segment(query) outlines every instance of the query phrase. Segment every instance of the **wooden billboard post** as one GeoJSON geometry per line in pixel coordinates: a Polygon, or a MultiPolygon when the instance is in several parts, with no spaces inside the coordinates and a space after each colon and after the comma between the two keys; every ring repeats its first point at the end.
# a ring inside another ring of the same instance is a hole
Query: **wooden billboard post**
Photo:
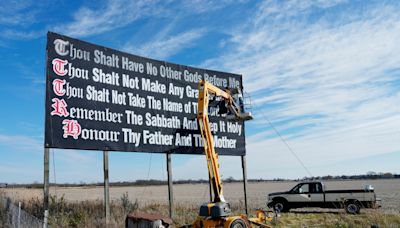
{"type": "Polygon", "coordinates": [[[109,172],[108,155],[108,151],[103,151],[103,162],[104,180],[104,202],[105,220],[107,225],[109,223],[110,215],[110,211],[109,192],[109,172]]]}
{"type": "Polygon", "coordinates": [[[248,214],[248,210],[247,197],[247,178],[246,161],[246,156],[244,155],[241,156],[242,167],[243,177],[244,193],[245,210],[245,213],[248,214]]]}
{"type": "Polygon", "coordinates": [[[47,228],[48,224],[49,208],[49,148],[45,148],[44,151],[44,186],[43,184],[44,192],[44,196],[43,200],[44,204],[43,203],[44,211],[44,217],[43,228],[47,228]]]}
{"type": "Polygon", "coordinates": [[[172,220],[173,217],[173,182],[172,177],[171,160],[171,154],[169,153],[166,154],[167,168],[168,184],[168,188],[169,206],[169,215],[172,220]]]}

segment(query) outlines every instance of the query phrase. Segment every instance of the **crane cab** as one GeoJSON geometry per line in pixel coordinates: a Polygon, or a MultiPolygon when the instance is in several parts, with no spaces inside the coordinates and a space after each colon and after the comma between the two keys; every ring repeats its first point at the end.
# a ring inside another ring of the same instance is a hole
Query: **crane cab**
{"type": "Polygon", "coordinates": [[[229,216],[231,215],[231,209],[229,203],[225,202],[218,202],[214,203],[206,203],[200,206],[199,216],[206,217],[217,218],[229,216]]]}

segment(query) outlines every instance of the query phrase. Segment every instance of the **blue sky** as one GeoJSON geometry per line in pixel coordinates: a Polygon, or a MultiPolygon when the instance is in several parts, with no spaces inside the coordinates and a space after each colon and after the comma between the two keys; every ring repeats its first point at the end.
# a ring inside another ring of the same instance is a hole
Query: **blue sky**
{"type": "MultiPolygon", "coordinates": [[[[171,1],[142,0],[134,1],[42,1],[25,0],[16,1],[2,0],[0,6],[0,67],[1,71],[0,96],[1,109],[0,128],[0,182],[23,183],[43,180],[43,156],[46,32],[52,31],[90,42],[135,54],[176,63],[243,74],[245,91],[251,96],[255,119],[246,125],[248,178],[301,178],[309,175],[268,124],[270,120],[313,176],[329,175],[362,174],[370,171],[400,173],[400,44],[400,3],[396,1],[347,1],[343,0],[287,1],[209,1],[205,0],[171,1]]],[[[51,150],[51,181],[76,183],[102,181],[102,153],[94,151],[51,150]]],[[[153,178],[166,179],[165,154],[110,153],[110,181],[122,181],[153,178]]],[[[204,156],[173,155],[173,179],[207,179],[206,165],[204,156]]],[[[230,177],[241,178],[240,157],[221,157],[222,178],[230,177]]]]}

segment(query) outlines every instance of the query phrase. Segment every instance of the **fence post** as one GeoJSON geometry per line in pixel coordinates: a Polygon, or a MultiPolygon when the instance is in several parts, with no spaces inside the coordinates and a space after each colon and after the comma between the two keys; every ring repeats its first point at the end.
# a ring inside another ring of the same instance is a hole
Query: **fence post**
{"type": "Polygon", "coordinates": [[[20,228],[21,213],[21,202],[19,202],[18,205],[18,222],[17,227],[20,228]]]}

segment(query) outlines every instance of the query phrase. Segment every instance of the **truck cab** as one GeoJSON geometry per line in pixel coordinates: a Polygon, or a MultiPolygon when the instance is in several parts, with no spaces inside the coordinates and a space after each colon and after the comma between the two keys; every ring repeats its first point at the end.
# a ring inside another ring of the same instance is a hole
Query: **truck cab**
{"type": "Polygon", "coordinates": [[[348,213],[352,213],[355,214],[360,212],[360,208],[375,208],[379,207],[378,199],[377,199],[372,186],[369,186],[363,189],[345,190],[326,190],[325,185],[321,182],[302,182],[293,187],[291,190],[284,192],[280,192],[270,193],[268,196],[268,207],[273,208],[282,212],[286,212],[293,208],[313,207],[328,208],[345,208],[348,213]]]}
{"type": "Polygon", "coordinates": [[[273,206],[277,209],[282,212],[287,212],[290,208],[307,207],[321,207],[324,200],[324,185],[320,182],[304,182],[296,185],[290,190],[286,192],[278,192],[269,194],[268,199],[270,202],[269,206],[273,206]],[[270,204],[275,201],[274,205],[270,204]]]}
{"type": "Polygon", "coordinates": [[[301,183],[292,188],[289,192],[292,194],[288,194],[288,200],[294,205],[291,207],[304,207],[302,206],[311,207],[319,207],[323,206],[321,202],[324,202],[324,185],[320,182],[309,182],[305,183],[301,183]]]}

